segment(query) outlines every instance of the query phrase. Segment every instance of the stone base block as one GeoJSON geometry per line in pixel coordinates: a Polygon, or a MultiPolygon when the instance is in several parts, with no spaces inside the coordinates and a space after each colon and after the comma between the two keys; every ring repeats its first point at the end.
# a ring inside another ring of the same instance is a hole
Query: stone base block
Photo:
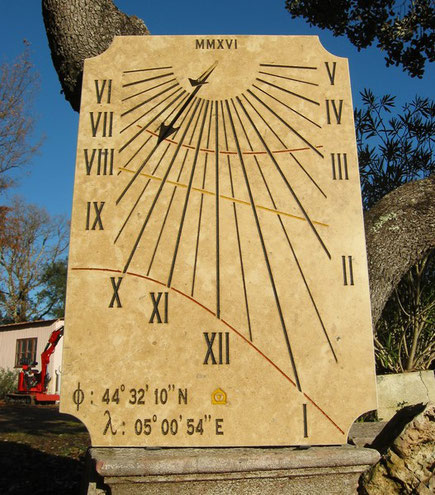
{"type": "Polygon", "coordinates": [[[204,449],[186,448],[174,449],[110,448],[92,448],[89,453],[94,472],[99,473],[101,489],[97,489],[95,483],[89,483],[88,494],[108,493],[114,495],[157,494],[221,495],[226,494],[296,494],[318,494],[339,495],[356,494],[359,476],[380,458],[376,450],[348,446],[341,447],[314,447],[306,449],[290,448],[238,448],[204,449]]]}

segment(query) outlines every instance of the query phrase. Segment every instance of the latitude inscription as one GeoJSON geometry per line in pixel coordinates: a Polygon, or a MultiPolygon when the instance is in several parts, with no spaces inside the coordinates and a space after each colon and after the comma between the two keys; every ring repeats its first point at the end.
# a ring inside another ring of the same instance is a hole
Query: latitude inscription
{"type": "Polygon", "coordinates": [[[228,446],[344,444],[352,422],[363,413],[376,407],[374,364],[368,282],[356,148],[347,60],[327,53],[316,37],[242,36],[232,37],[149,36],[116,38],[105,54],[85,61],[78,142],[69,263],[62,384],[61,410],[79,417],[89,429],[93,446],[228,446]]]}

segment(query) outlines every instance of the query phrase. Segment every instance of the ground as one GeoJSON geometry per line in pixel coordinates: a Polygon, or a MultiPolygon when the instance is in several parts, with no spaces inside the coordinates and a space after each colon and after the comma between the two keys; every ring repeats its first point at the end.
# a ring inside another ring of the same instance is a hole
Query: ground
{"type": "Polygon", "coordinates": [[[83,424],[71,416],[59,413],[57,406],[35,406],[13,405],[0,403],[0,493],[6,495],[43,495],[75,495],[79,493],[81,479],[84,468],[84,460],[86,451],[90,444],[90,438],[83,424]]]}

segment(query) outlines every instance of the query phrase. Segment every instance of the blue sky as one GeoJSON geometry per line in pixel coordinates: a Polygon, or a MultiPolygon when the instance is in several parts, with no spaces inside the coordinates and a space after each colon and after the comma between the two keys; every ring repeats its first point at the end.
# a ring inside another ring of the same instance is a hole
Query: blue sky
{"type": "MultiPolygon", "coordinates": [[[[284,8],[285,0],[168,0],[161,2],[146,0],[115,0],[116,5],[126,13],[136,15],[144,20],[152,34],[232,34],[319,35],[323,46],[335,55],[349,57],[354,105],[359,105],[359,92],[364,88],[370,88],[378,95],[389,93],[397,96],[403,103],[417,95],[433,97],[435,82],[434,64],[428,68],[422,80],[412,79],[396,67],[386,68],[382,53],[375,48],[359,52],[344,38],[335,38],[326,31],[310,28],[303,20],[293,20],[284,8]]],[[[31,43],[32,61],[40,75],[40,88],[36,96],[34,111],[37,122],[34,139],[44,134],[45,140],[39,154],[34,157],[28,168],[28,174],[20,173],[20,184],[10,194],[20,194],[28,201],[44,207],[52,214],[70,215],[73,187],[78,117],[63,97],[57,75],[53,67],[43,24],[40,0],[2,0],[0,24],[0,61],[12,59],[23,51],[23,39],[31,43]]],[[[9,198],[2,198],[1,203],[6,204],[9,198]]]]}

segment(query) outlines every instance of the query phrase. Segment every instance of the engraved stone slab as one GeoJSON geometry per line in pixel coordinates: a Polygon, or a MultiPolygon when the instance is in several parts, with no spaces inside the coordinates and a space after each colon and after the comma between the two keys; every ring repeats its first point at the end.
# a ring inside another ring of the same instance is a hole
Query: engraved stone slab
{"type": "Polygon", "coordinates": [[[316,37],[242,36],[230,37],[150,36],[116,38],[106,53],[85,62],[77,154],[69,263],[61,410],[80,418],[90,431],[93,446],[224,446],[345,444],[351,423],[363,412],[376,408],[374,362],[365,246],[351,96],[347,60],[327,53],[316,37]]]}

